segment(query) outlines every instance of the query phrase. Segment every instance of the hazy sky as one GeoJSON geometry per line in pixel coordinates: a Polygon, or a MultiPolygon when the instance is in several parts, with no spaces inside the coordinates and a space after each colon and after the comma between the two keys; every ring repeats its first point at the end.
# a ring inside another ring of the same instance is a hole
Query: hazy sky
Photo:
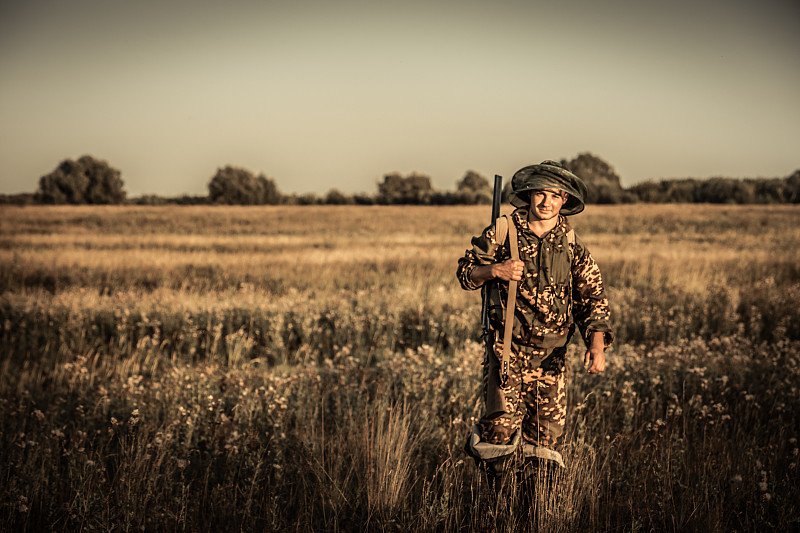
{"type": "Polygon", "coordinates": [[[800,167],[800,4],[797,0],[721,1],[564,1],[556,2],[516,1],[289,1],[2,0],[0,10],[0,193],[35,191],[40,176],[53,170],[61,160],[91,154],[121,170],[128,194],[203,194],[217,167],[232,164],[274,178],[282,192],[376,192],[376,184],[387,172],[425,172],[439,189],[452,189],[468,169],[510,177],[519,167],[546,159],[572,158],[587,150],[609,161],[627,186],[649,178],[729,176],[787,176],[800,167]]]}

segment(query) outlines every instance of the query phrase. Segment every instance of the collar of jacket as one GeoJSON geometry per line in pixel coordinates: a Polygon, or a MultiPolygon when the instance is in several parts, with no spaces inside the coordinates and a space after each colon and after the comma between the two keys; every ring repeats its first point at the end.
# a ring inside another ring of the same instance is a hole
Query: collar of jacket
{"type": "Polygon", "coordinates": [[[531,231],[527,221],[527,209],[522,208],[514,211],[512,217],[520,232],[524,233],[526,238],[532,237],[541,242],[538,248],[538,260],[531,266],[538,267],[536,300],[535,305],[539,312],[546,316],[554,316],[564,317],[569,316],[567,297],[563,293],[571,284],[571,266],[569,261],[567,233],[571,228],[565,216],[559,215],[558,222],[554,228],[540,238],[531,231]]]}
{"type": "Polygon", "coordinates": [[[515,222],[519,231],[524,232],[534,237],[538,240],[545,240],[554,244],[558,238],[565,237],[571,228],[572,229],[566,217],[559,214],[556,226],[542,237],[537,236],[530,228],[527,219],[528,209],[527,208],[517,208],[512,214],[512,218],[515,222]]]}

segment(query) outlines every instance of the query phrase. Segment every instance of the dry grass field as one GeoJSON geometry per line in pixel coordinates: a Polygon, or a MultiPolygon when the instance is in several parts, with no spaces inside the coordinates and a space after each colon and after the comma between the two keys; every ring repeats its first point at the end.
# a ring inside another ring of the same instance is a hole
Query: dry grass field
{"type": "Polygon", "coordinates": [[[461,290],[454,278],[456,262],[488,219],[488,207],[0,207],[0,531],[146,530],[347,531],[797,531],[800,527],[800,208],[793,206],[628,205],[592,206],[571,220],[601,266],[611,302],[616,339],[605,374],[591,377],[581,370],[578,344],[570,347],[569,415],[563,449],[568,468],[553,488],[523,505],[514,493],[496,502],[460,447],[480,409],[480,294],[461,290]]]}

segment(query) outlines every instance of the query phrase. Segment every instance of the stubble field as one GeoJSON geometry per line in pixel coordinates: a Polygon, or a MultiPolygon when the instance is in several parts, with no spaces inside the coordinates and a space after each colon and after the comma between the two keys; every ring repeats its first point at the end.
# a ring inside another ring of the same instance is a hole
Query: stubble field
{"type": "Polygon", "coordinates": [[[579,345],[570,346],[569,411],[563,449],[568,468],[551,490],[538,493],[524,514],[515,493],[497,502],[460,448],[481,410],[479,293],[462,291],[454,278],[456,262],[488,219],[487,207],[1,207],[0,221],[0,529],[5,530],[510,531],[796,531],[800,526],[800,208],[793,206],[628,205],[591,207],[571,220],[601,266],[611,302],[616,339],[605,374],[591,377],[582,371],[579,345]]]}

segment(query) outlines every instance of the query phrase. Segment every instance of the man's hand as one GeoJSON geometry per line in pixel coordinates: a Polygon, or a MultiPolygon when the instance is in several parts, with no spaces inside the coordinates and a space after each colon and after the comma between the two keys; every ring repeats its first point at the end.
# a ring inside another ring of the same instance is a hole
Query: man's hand
{"type": "Polygon", "coordinates": [[[502,263],[494,264],[493,267],[493,271],[494,277],[507,281],[519,281],[522,279],[524,264],[521,260],[508,259],[502,263]]]}
{"type": "Polygon", "coordinates": [[[496,278],[506,281],[520,281],[522,278],[524,265],[523,261],[511,259],[509,259],[501,263],[477,266],[473,271],[471,275],[471,279],[477,286],[481,286],[486,282],[496,278]]]}
{"type": "Polygon", "coordinates": [[[591,343],[584,356],[584,366],[589,374],[602,373],[605,369],[606,364],[605,359],[605,355],[604,334],[601,332],[592,332],[591,343]]]}

